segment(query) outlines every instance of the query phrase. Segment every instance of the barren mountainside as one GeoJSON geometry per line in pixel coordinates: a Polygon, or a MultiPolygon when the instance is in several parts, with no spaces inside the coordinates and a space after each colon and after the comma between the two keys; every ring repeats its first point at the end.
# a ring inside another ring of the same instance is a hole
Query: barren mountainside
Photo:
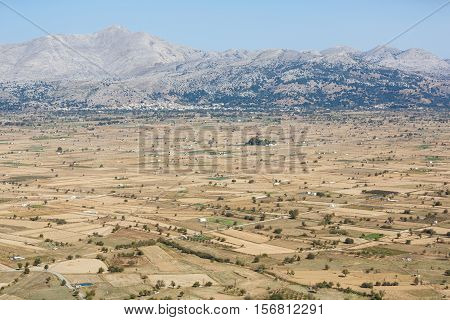
{"type": "Polygon", "coordinates": [[[67,35],[47,36],[24,43],[0,45],[0,107],[14,110],[29,106],[46,106],[70,108],[100,107],[113,108],[147,106],[217,105],[285,106],[306,106],[351,108],[358,107],[407,107],[411,106],[449,108],[449,91],[450,67],[449,62],[421,49],[400,50],[389,47],[377,47],[364,53],[348,47],[337,47],[319,51],[300,51],[276,49],[254,51],[242,50],[229,50],[221,52],[207,52],[173,44],[143,32],[132,32],[122,27],[114,26],[89,35],[67,35]]]}

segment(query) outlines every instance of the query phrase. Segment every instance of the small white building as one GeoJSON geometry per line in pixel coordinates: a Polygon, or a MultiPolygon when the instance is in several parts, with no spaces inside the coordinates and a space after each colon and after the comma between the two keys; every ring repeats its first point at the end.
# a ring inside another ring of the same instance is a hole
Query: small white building
{"type": "Polygon", "coordinates": [[[13,261],[18,261],[25,260],[25,258],[20,256],[14,256],[9,259],[13,261]]]}

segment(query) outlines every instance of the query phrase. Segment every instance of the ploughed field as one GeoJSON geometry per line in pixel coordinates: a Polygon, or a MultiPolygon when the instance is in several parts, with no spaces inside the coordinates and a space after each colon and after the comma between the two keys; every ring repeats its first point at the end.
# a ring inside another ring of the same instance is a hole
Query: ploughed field
{"type": "Polygon", "coordinates": [[[387,112],[325,112],[282,115],[259,113],[229,115],[221,117],[187,114],[136,117],[125,113],[101,116],[38,117],[32,122],[23,115],[2,114],[0,118],[0,288],[0,299],[356,299],[448,299],[450,275],[450,218],[449,214],[450,134],[448,113],[387,112]]]}

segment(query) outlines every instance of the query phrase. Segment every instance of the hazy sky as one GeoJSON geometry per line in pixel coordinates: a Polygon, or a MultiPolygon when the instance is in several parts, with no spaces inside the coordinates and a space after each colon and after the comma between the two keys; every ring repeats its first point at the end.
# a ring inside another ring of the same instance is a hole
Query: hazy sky
{"type": "MultiPolygon", "coordinates": [[[[104,28],[110,25],[122,25],[133,31],[144,31],[158,36],[172,42],[206,50],[223,50],[231,48],[259,49],[264,48],[321,49],[338,45],[347,45],[364,50],[386,42],[443,4],[447,0],[317,0],[313,1],[265,0],[184,0],[145,1],[131,0],[84,0],[70,1],[66,0],[52,1],[0,0],[0,43],[22,42],[43,35],[42,31],[1,5],[1,1],[6,3],[51,33],[90,33],[104,28]]],[[[403,49],[414,47],[419,47],[429,50],[442,57],[450,58],[450,4],[442,10],[401,37],[390,45],[403,49]]]]}

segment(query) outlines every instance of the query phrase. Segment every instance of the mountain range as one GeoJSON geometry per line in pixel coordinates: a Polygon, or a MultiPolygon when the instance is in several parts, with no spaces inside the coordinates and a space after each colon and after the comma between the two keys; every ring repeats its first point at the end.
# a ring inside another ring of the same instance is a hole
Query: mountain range
{"type": "Polygon", "coordinates": [[[0,108],[19,109],[30,106],[60,108],[120,108],[210,106],[249,106],[274,107],[287,106],[341,108],[372,107],[426,107],[449,108],[450,62],[422,49],[399,50],[391,47],[379,46],[364,52],[344,46],[318,51],[299,51],[283,49],[251,50],[204,51],[173,44],[144,32],[132,32],[123,27],[113,26],[95,33],[86,35],[61,35],[41,37],[24,43],[0,45],[0,108]]]}

